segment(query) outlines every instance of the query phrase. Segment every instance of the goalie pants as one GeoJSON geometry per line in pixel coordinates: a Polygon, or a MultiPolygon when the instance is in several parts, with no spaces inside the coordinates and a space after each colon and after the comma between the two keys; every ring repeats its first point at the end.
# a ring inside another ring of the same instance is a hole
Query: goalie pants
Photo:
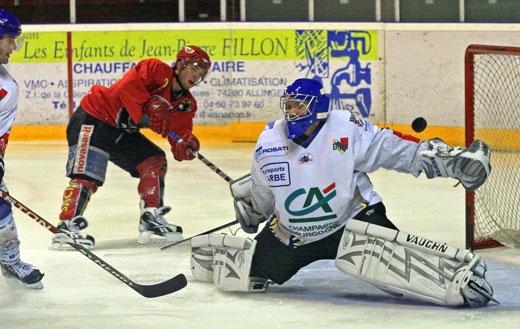
{"type": "MultiPolygon", "coordinates": [[[[268,223],[256,237],[257,243],[252,262],[251,272],[251,276],[261,278],[269,279],[278,284],[284,283],[297,273],[302,268],[317,260],[334,259],[336,258],[338,246],[344,231],[344,226],[331,235],[323,239],[311,243],[296,247],[287,246],[275,237],[268,223]]],[[[387,218],[384,204],[381,202],[374,205],[367,206],[353,218],[363,221],[394,229],[398,228],[387,218]]]]}
{"type": "MultiPolygon", "coordinates": [[[[67,128],[67,139],[69,148],[80,143],[80,134],[83,126],[92,126],[93,130],[91,134],[88,147],[95,147],[109,154],[109,160],[113,163],[127,172],[133,177],[139,178],[137,166],[145,160],[151,157],[159,155],[165,157],[164,151],[139,132],[128,132],[120,128],[114,127],[88,114],[79,106],[72,116],[67,128]]],[[[95,182],[97,186],[103,185],[105,172],[98,174],[103,174],[103,178],[96,179],[88,175],[77,174],[72,170],[68,169],[74,167],[74,163],[69,163],[74,160],[73,155],[69,154],[69,162],[67,165],[67,177],[72,178],[81,178],[95,182]]],[[[105,166],[103,171],[107,171],[105,166]]]]}

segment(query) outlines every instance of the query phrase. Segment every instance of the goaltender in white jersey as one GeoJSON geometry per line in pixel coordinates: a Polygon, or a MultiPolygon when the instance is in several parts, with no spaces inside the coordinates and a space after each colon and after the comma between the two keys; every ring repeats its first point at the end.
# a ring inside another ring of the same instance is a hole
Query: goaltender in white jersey
{"type": "Polygon", "coordinates": [[[448,306],[483,306],[493,299],[493,289],[485,279],[486,265],[473,253],[399,231],[386,215],[386,210],[381,198],[374,190],[367,173],[383,168],[418,176],[423,171],[428,178],[449,177],[458,179],[466,189],[474,190],[484,183],[491,170],[489,163],[490,151],[487,145],[480,141],[473,142],[468,149],[450,147],[438,139],[421,142],[415,138],[375,126],[347,111],[329,111],[329,98],[321,93],[322,85],[317,80],[299,79],[287,87],[280,103],[285,118],[268,124],[258,139],[253,157],[251,173],[231,184],[237,218],[245,232],[255,233],[261,221],[269,220],[254,240],[220,234],[203,235],[192,239],[192,270],[195,278],[213,282],[220,289],[227,291],[264,291],[269,283],[283,284],[306,265],[321,259],[334,259],[338,269],[375,285],[396,295],[409,297],[448,306]]]}
{"type": "Polygon", "coordinates": [[[428,146],[402,140],[394,135],[391,130],[378,128],[366,121],[358,119],[348,111],[332,111],[327,122],[309,145],[305,147],[287,139],[287,126],[284,120],[279,120],[268,125],[259,137],[254,157],[251,176],[254,183],[251,195],[254,208],[259,210],[267,219],[271,214],[276,213],[277,224],[274,230],[278,238],[288,245],[309,243],[326,237],[341,229],[348,219],[352,218],[368,205],[374,205],[382,201],[380,197],[374,190],[366,172],[371,172],[380,167],[411,173],[417,176],[421,169],[420,161],[410,161],[417,154],[428,146]]]}
{"type": "MultiPolygon", "coordinates": [[[[8,72],[4,65],[9,62],[9,58],[13,51],[20,49],[22,40],[19,37],[21,33],[21,25],[17,18],[12,14],[6,10],[0,8],[0,173],[1,189],[6,192],[7,188],[3,179],[5,170],[4,163],[4,155],[7,145],[11,128],[15,119],[19,94],[19,90],[18,85],[8,72]]],[[[43,288],[41,281],[43,274],[36,268],[31,265],[20,260],[20,255],[18,235],[16,226],[13,219],[13,214],[10,203],[0,197],[0,268],[4,276],[9,282],[22,283],[28,287],[33,288],[43,288]]]]}

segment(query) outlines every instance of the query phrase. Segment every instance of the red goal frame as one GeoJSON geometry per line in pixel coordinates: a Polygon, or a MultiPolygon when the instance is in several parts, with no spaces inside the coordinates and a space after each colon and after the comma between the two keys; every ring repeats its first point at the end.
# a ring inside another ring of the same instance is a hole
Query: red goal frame
{"type": "MultiPolygon", "coordinates": [[[[466,48],[465,57],[465,143],[467,148],[473,142],[475,133],[474,126],[474,59],[475,55],[488,54],[513,54],[520,55],[520,47],[499,46],[476,44],[472,44],[466,48]]],[[[465,201],[466,199],[466,248],[474,250],[479,249],[499,247],[504,246],[497,241],[492,239],[476,239],[474,234],[475,228],[475,193],[467,191],[465,201]]]]}

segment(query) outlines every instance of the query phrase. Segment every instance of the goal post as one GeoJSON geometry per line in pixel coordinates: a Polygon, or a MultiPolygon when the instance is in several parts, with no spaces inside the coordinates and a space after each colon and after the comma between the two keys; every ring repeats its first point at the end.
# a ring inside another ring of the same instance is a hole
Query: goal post
{"type": "Polygon", "coordinates": [[[520,247],[520,47],[513,47],[486,45],[471,45],[466,49],[465,58],[465,130],[466,146],[476,139],[484,140],[491,148],[491,173],[487,181],[476,192],[466,192],[466,248],[478,249],[502,246],[520,247]]]}

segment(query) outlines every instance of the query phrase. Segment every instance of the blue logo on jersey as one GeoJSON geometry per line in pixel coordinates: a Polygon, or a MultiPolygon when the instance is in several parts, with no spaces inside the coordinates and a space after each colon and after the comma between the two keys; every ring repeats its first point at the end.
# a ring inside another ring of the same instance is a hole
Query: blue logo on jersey
{"type": "Polygon", "coordinates": [[[291,184],[289,166],[289,162],[278,162],[274,163],[270,163],[263,166],[261,170],[269,185],[271,187],[289,186],[291,184]]]}
{"type": "Polygon", "coordinates": [[[258,147],[255,151],[255,159],[257,162],[261,159],[267,157],[279,156],[286,155],[288,152],[288,146],[283,145],[285,146],[276,146],[267,148],[263,148],[262,146],[258,147]]]}

